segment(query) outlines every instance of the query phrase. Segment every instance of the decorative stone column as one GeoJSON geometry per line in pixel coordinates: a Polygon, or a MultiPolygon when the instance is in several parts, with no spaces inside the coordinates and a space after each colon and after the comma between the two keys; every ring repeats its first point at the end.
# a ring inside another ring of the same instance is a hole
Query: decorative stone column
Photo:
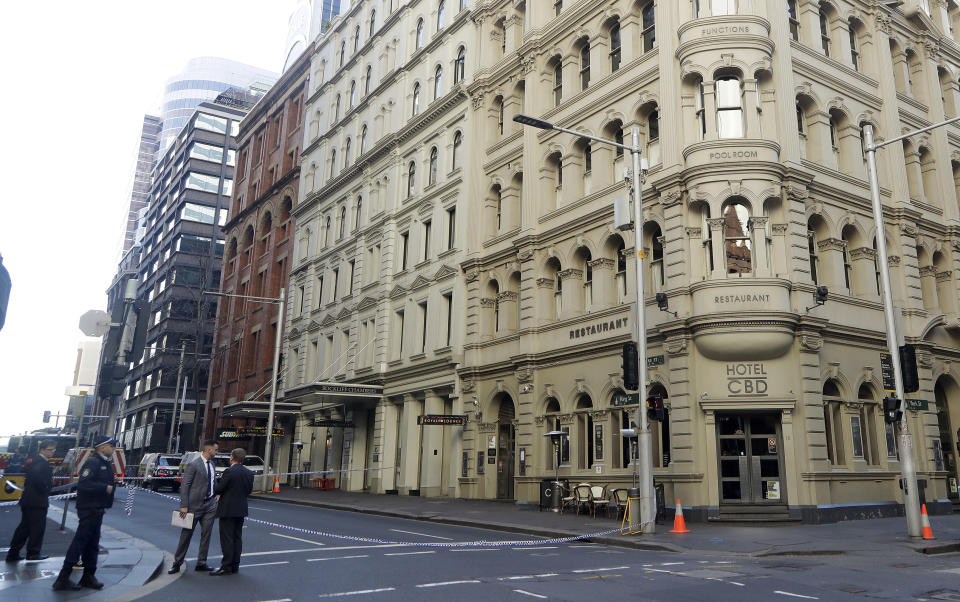
{"type": "Polygon", "coordinates": [[[939,302],[937,293],[936,268],[932,266],[919,267],[919,276],[920,276],[922,296],[924,308],[931,314],[935,315],[940,313],[939,302]]]}
{"type": "Polygon", "coordinates": [[[754,216],[749,219],[748,227],[751,232],[752,244],[753,271],[755,276],[762,277],[770,277],[770,269],[767,243],[766,228],[769,218],[764,216],[754,216]]]}
{"type": "Polygon", "coordinates": [[[725,220],[722,216],[718,218],[711,218],[706,220],[710,229],[712,241],[712,247],[713,269],[709,277],[715,279],[724,278],[726,273],[726,268],[724,238],[724,230],[725,220]]]}
{"type": "Polygon", "coordinates": [[[562,284],[562,308],[561,317],[567,317],[580,314],[584,311],[582,283],[583,285],[583,271],[578,269],[570,268],[560,272],[560,276],[562,284]]]}
{"type": "Polygon", "coordinates": [[[818,281],[827,286],[830,290],[839,292],[847,289],[844,278],[844,269],[843,252],[846,247],[846,241],[834,238],[828,238],[817,243],[820,268],[818,272],[818,281]]]}
{"type": "Polygon", "coordinates": [[[688,240],[689,276],[691,282],[695,282],[701,280],[707,276],[707,272],[705,264],[705,256],[703,248],[702,231],[701,227],[686,227],[685,232],[688,240]]]}
{"type": "Polygon", "coordinates": [[[860,247],[849,252],[853,274],[851,280],[852,294],[861,298],[879,301],[881,295],[877,292],[876,277],[876,261],[877,253],[874,249],[866,247],[860,247]]]}
{"type": "Polygon", "coordinates": [[[553,278],[537,278],[535,282],[536,284],[537,306],[537,318],[536,323],[541,325],[551,323],[556,317],[554,296],[555,292],[555,284],[553,278]]]}
{"type": "Polygon", "coordinates": [[[715,81],[702,81],[705,125],[706,132],[704,136],[704,140],[716,140],[718,137],[717,129],[716,110],[715,81]]]}
{"type": "Polygon", "coordinates": [[[518,296],[516,292],[512,291],[503,291],[498,294],[497,299],[499,306],[499,327],[498,332],[504,332],[511,333],[516,331],[518,318],[517,306],[518,296]]]}
{"type": "Polygon", "coordinates": [[[422,412],[422,402],[408,394],[403,396],[403,415],[399,433],[402,438],[402,456],[400,460],[400,469],[398,489],[407,491],[420,489],[419,473],[420,457],[420,428],[417,424],[417,418],[422,412]]]}
{"type": "Polygon", "coordinates": [[[616,303],[615,261],[608,258],[598,258],[587,263],[592,271],[592,304],[594,309],[599,309],[611,306],[616,303]]]}
{"type": "Polygon", "coordinates": [[[748,139],[761,139],[760,114],[756,109],[760,106],[759,97],[758,83],[756,79],[743,79],[743,109],[742,113],[745,121],[745,134],[748,139]]]}

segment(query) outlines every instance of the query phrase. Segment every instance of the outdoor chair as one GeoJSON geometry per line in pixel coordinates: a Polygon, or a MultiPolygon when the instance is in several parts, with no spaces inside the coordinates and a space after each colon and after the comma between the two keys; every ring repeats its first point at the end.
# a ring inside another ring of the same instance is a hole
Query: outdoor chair
{"type": "Polygon", "coordinates": [[[596,485],[590,487],[591,495],[591,512],[592,516],[596,517],[596,511],[601,508],[606,514],[609,501],[608,494],[606,485],[602,486],[596,485]]]}
{"type": "Polygon", "coordinates": [[[592,501],[591,486],[585,483],[581,483],[573,488],[573,500],[572,504],[576,507],[577,514],[579,515],[582,508],[586,508],[588,512],[592,512],[592,501]]]}
{"type": "Polygon", "coordinates": [[[610,501],[610,505],[616,507],[616,518],[620,518],[621,514],[626,512],[628,501],[628,490],[624,488],[617,488],[611,491],[610,501]]]}

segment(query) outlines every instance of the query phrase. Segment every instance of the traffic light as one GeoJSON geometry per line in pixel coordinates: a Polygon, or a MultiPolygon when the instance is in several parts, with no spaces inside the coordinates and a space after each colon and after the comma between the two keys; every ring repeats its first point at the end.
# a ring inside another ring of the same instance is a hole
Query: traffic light
{"type": "Polygon", "coordinates": [[[915,345],[904,345],[899,348],[901,371],[904,393],[911,393],[919,391],[919,381],[915,345]]]}
{"type": "Polygon", "coordinates": [[[622,354],[622,363],[624,386],[625,390],[634,391],[639,390],[639,376],[638,351],[636,343],[631,341],[624,343],[622,354]]]}
{"type": "Polygon", "coordinates": [[[662,396],[657,394],[650,396],[646,399],[648,419],[663,422],[665,415],[665,413],[662,396]]]}
{"type": "Polygon", "coordinates": [[[43,412],[43,423],[47,424],[50,420],[51,416],[51,411],[48,410],[43,412]]]}
{"type": "Polygon", "coordinates": [[[893,424],[901,421],[903,413],[899,408],[901,403],[899,399],[895,397],[885,397],[883,401],[884,421],[887,423],[893,424]]]}

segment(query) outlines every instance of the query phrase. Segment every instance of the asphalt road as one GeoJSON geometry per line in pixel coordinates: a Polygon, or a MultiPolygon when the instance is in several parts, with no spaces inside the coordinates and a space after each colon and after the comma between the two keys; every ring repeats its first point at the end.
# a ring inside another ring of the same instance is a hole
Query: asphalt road
{"type": "MultiPolygon", "coordinates": [[[[929,557],[897,548],[869,554],[808,557],[754,557],[704,553],[678,554],[624,549],[583,543],[491,546],[433,547],[360,542],[249,522],[245,528],[244,552],[239,575],[215,578],[192,570],[200,533],[195,534],[185,571],[174,577],[163,575],[151,585],[145,600],[189,600],[262,601],[348,598],[395,600],[635,600],[692,601],[715,600],[863,600],[868,597],[895,600],[960,599],[960,554],[929,557]]],[[[437,543],[476,541],[509,541],[538,539],[488,530],[305,507],[258,500],[251,503],[251,518],[306,529],[391,541],[437,543]]],[[[117,507],[108,514],[107,523],[173,553],[179,532],[168,524],[175,501],[138,491],[132,517],[123,514],[123,490],[117,507]]],[[[220,554],[216,530],[210,552],[210,565],[217,566],[220,554]]]]}

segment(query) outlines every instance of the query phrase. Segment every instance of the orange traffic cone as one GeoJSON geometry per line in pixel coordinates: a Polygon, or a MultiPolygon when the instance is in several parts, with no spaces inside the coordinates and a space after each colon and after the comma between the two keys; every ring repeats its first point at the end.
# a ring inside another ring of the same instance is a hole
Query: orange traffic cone
{"type": "Polygon", "coordinates": [[[922,538],[922,539],[926,540],[930,540],[935,539],[933,535],[928,515],[925,504],[923,504],[921,510],[922,538]]]}
{"type": "Polygon", "coordinates": [[[668,532],[672,533],[691,533],[686,527],[680,500],[678,498],[676,504],[674,524],[674,528],[668,532]]]}
{"type": "Polygon", "coordinates": [[[274,493],[279,493],[280,491],[280,487],[279,478],[277,475],[275,478],[275,484],[273,490],[274,493]]]}

